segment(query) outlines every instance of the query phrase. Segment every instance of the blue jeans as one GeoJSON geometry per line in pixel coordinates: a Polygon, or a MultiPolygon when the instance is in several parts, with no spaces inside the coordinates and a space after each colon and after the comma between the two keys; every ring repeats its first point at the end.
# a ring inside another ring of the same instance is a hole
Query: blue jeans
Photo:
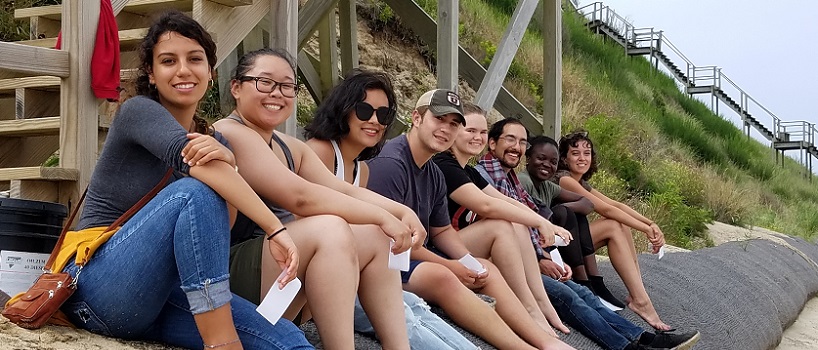
{"type": "Polygon", "coordinates": [[[644,330],[640,327],[623,318],[603,305],[595,295],[587,288],[571,281],[560,282],[542,274],[542,279],[549,298],[561,318],[571,326],[606,349],[613,350],[619,350],[623,349],[632,342],[639,339],[644,330]]]}
{"type": "MultiPolygon", "coordinates": [[[[434,349],[438,350],[468,350],[477,349],[477,347],[456,330],[431,311],[429,307],[423,299],[412,293],[404,291],[403,297],[409,341],[411,349],[418,350],[434,349]]],[[[375,334],[374,330],[357,298],[356,298],[354,322],[354,327],[357,332],[368,334],[375,334]]]]}
{"type": "MultiPolygon", "coordinates": [[[[91,332],[120,338],[152,340],[187,348],[203,348],[203,343],[192,315],[210,311],[230,303],[235,326],[245,349],[312,349],[301,330],[289,321],[282,319],[274,326],[255,311],[255,305],[230,293],[228,277],[229,233],[227,210],[224,200],[205,184],[193,178],[183,178],[170,184],[136,214],[107,242],[99,248],[79,276],[78,289],[62,308],[72,323],[91,332]]],[[[64,270],[76,276],[78,268],[72,260],[64,270]]]]}

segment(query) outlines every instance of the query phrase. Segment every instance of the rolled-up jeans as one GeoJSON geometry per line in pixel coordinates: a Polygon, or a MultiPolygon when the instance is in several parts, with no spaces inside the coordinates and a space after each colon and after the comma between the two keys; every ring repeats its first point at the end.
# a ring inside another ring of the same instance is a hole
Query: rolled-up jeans
{"type": "Polygon", "coordinates": [[[542,275],[542,279],[547,293],[560,318],[584,335],[597,343],[605,349],[614,350],[622,350],[633,341],[638,340],[644,330],[640,327],[625,319],[604,306],[594,294],[587,288],[571,281],[562,282],[555,280],[548,276],[542,275]]]}
{"type": "MultiPolygon", "coordinates": [[[[62,308],[74,325],[98,334],[128,339],[152,340],[187,348],[203,348],[203,342],[192,315],[210,311],[230,303],[234,324],[245,349],[312,349],[301,330],[284,318],[273,325],[255,311],[255,305],[230,293],[228,268],[229,240],[228,216],[225,201],[206,185],[195,179],[187,177],[173,182],[161,191],[104,244],[96,251],[79,276],[77,290],[62,308]]],[[[78,268],[72,260],[63,270],[76,277],[78,268]]]]}
{"type": "MultiPolygon", "coordinates": [[[[455,329],[431,311],[427,303],[421,298],[412,293],[403,291],[404,310],[409,338],[410,348],[414,350],[438,349],[443,350],[470,350],[478,348],[455,329]]],[[[375,332],[360,303],[356,297],[354,320],[354,327],[357,332],[373,335],[375,332]]]]}

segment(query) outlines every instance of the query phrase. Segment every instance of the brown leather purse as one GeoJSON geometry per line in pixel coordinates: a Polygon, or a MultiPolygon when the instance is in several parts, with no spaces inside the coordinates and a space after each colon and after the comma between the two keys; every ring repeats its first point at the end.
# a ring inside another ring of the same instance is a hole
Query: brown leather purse
{"type": "MultiPolygon", "coordinates": [[[[53,265],[61,246],[77,212],[87,193],[86,189],[71,214],[44,268],[44,272],[27,291],[12,298],[3,310],[2,315],[22,328],[33,329],[41,328],[56,314],[60,313],[59,309],[68,298],[74,293],[80,273],[85,264],[80,265],[75,279],[69,273],[50,271],[53,265]]],[[[173,172],[172,167],[166,173],[162,180],[148,193],[106,229],[104,233],[119,227],[156,195],[170,178],[173,172]]],[[[62,319],[52,323],[65,325],[68,320],[62,319]]]]}

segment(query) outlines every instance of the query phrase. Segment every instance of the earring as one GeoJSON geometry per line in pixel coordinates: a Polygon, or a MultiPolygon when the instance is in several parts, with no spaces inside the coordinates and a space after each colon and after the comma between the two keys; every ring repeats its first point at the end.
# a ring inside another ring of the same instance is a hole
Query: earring
{"type": "Polygon", "coordinates": [[[211,78],[209,81],[209,88],[213,88],[214,84],[214,80],[211,78]]]}

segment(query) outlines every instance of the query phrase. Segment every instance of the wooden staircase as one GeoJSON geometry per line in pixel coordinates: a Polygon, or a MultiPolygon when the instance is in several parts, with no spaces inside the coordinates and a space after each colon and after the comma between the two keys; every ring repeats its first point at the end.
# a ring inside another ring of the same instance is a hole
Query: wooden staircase
{"type": "MultiPolygon", "coordinates": [[[[17,9],[14,13],[15,19],[29,19],[31,32],[30,39],[12,43],[0,42],[0,191],[8,191],[12,197],[59,202],[72,205],[89,180],[116,104],[96,99],[90,89],[90,60],[99,12],[99,1],[64,0],[62,5],[17,9]],[[43,162],[56,153],[60,158],[58,167],[42,167],[43,162]],[[53,50],[57,35],[61,30],[63,34],[63,50],[53,50]]],[[[275,13],[275,9],[297,12],[297,1],[268,0],[112,0],[119,30],[123,83],[134,79],[138,62],[136,48],[146,33],[153,14],[161,10],[176,9],[189,14],[205,26],[217,42],[219,63],[231,52],[265,15],[275,13]]]]}

